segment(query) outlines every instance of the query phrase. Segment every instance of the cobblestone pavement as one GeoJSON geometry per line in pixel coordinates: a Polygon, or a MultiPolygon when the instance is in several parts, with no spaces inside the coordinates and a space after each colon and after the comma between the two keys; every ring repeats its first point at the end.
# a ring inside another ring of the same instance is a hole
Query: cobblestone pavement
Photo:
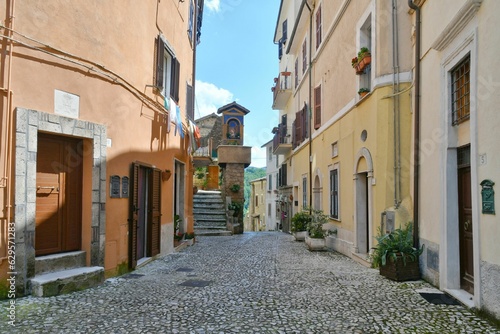
{"type": "MultiPolygon", "coordinates": [[[[423,281],[400,283],[392,282],[379,275],[377,270],[363,267],[347,257],[334,252],[308,252],[303,243],[295,242],[292,236],[277,232],[265,232],[226,237],[199,237],[195,245],[156,260],[133,272],[133,276],[109,279],[100,287],[57,297],[43,298],[26,297],[18,299],[16,305],[16,328],[7,324],[6,312],[2,311],[0,333],[261,333],[500,333],[500,331],[462,306],[434,305],[422,298],[414,289],[431,288],[423,281]]],[[[0,305],[4,310],[8,304],[3,300],[0,305]]]]}

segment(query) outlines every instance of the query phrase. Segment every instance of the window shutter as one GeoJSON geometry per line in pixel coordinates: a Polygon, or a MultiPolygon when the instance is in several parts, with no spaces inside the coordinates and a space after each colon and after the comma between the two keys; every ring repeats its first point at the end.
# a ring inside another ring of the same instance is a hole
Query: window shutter
{"type": "Polygon", "coordinates": [[[318,48],[322,41],[322,30],[321,11],[321,6],[320,6],[317,11],[316,16],[316,49],[318,48]]]}
{"type": "Polygon", "coordinates": [[[317,129],[321,126],[321,84],[320,86],[316,87],[314,91],[314,128],[317,129]]]}
{"type": "Polygon", "coordinates": [[[302,111],[300,111],[296,113],[295,128],[295,135],[296,145],[298,146],[301,142],[303,138],[302,137],[302,111]]]}
{"type": "Polygon", "coordinates": [[[187,87],[186,94],[186,100],[187,98],[186,105],[186,111],[189,118],[194,119],[194,115],[193,92],[193,88],[191,85],[187,84],[186,87],[187,87]]]}
{"type": "Polygon", "coordinates": [[[154,256],[160,253],[160,246],[161,224],[161,170],[157,169],[151,170],[150,185],[150,206],[148,209],[148,221],[149,225],[148,227],[149,231],[152,231],[148,235],[148,243],[150,247],[150,256],[154,256]]]}
{"type": "Polygon", "coordinates": [[[177,104],[179,101],[179,88],[180,68],[180,64],[176,57],[172,59],[171,72],[171,87],[170,94],[173,99],[177,104]]]}
{"type": "Polygon", "coordinates": [[[165,47],[163,42],[160,36],[158,36],[156,40],[155,46],[156,52],[156,68],[154,82],[155,82],[155,86],[162,90],[164,84],[163,80],[164,74],[164,57],[165,47]]]}
{"type": "Polygon", "coordinates": [[[285,114],[286,115],[282,115],[281,120],[281,124],[280,128],[281,132],[280,134],[282,142],[284,143],[286,142],[285,140],[287,133],[287,115],[285,114]]]}
{"type": "Polygon", "coordinates": [[[287,39],[287,20],[284,20],[282,24],[282,39],[283,43],[285,43],[287,39]]]}
{"type": "Polygon", "coordinates": [[[133,269],[137,264],[137,238],[138,216],[138,188],[139,164],[132,164],[131,177],[131,181],[132,187],[130,195],[129,222],[129,267],[133,269]]]}
{"type": "Polygon", "coordinates": [[[297,141],[296,134],[297,133],[295,124],[296,124],[295,120],[292,124],[292,145],[293,149],[295,149],[297,145],[297,141]]]}

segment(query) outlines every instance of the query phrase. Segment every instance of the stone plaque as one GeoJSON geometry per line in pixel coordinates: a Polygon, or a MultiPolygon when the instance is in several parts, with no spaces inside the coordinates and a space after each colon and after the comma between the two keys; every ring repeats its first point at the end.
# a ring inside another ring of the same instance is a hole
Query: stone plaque
{"type": "Polygon", "coordinates": [[[58,90],[54,90],[54,112],[59,115],[72,118],[79,118],[79,96],[66,92],[58,90]]]}

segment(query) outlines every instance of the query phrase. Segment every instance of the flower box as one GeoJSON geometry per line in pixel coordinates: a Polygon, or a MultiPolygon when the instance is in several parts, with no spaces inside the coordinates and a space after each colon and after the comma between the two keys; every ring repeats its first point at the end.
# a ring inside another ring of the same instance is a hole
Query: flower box
{"type": "Polygon", "coordinates": [[[307,236],[308,238],[308,232],[306,231],[297,231],[299,232],[294,232],[293,235],[296,241],[304,241],[307,236]]]}
{"type": "Polygon", "coordinates": [[[305,242],[307,246],[310,251],[322,251],[326,250],[326,242],[325,238],[316,238],[306,237],[305,240],[305,242]]]}
{"type": "Polygon", "coordinates": [[[404,263],[402,257],[398,256],[396,261],[391,257],[387,259],[386,265],[380,266],[380,274],[383,276],[395,281],[401,282],[402,281],[416,280],[420,279],[420,275],[419,264],[418,260],[414,261],[407,259],[406,262],[406,266],[404,263]]]}

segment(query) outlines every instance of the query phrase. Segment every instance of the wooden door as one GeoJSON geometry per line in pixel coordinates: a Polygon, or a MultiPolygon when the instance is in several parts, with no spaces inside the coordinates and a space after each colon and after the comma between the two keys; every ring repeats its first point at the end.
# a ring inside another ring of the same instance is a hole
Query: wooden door
{"type": "Polygon", "coordinates": [[[472,294],[474,291],[474,276],[473,253],[473,235],[472,212],[471,189],[471,176],[470,167],[458,168],[459,212],[459,228],[460,262],[461,288],[472,294]]]}
{"type": "Polygon", "coordinates": [[[38,139],[37,169],[36,180],[36,207],[35,254],[38,256],[81,249],[82,183],[82,141],[78,140],[43,134],[39,134],[38,139]]]}
{"type": "Polygon", "coordinates": [[[160,250],[161,220],[161,170],[133,163],[131,173],[132,187],[130,201],[129,236],[129,268],[136,268],[138,260],[144,257],[150,257],[159,254],[160,250]]]}
{"type": "Polygon", "coordinates": [[[206,190],[212,190],[219,189],[219,167],[217,166],[209,166],[207,167],[208,173],[208,177],[206,190]]]}

